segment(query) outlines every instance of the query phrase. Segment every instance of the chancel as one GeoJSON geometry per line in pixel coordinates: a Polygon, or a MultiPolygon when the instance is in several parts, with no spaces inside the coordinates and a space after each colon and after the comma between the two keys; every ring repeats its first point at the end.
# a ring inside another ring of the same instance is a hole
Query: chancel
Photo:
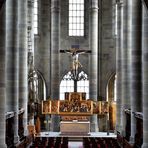
{"type": "Polygon", "coordinates": [[[102,101],[94,102],[90,100],[85,100],[84,96],[83,98],[81,97],[83,93],[77,92],[70,92],[69,95],[68,100],[66,95],[66,101],[52,101],[50,100],[42,101],[42,114],[57,114],[61,116],[60,129],[61,134],[68,135],[86,135],[90,134],[90,116],[94,114],[102,115],[105,116],[108,112],[109,114],[109,109],[108,102],[102,101]],[[73,128],[70,127],[73,125],[73,128]]]}
{"type": "Polygon", "coordinates": [[[92,148],[101,148],[105,147],[118,148],[148,148],[148,115],[147,111],[148,97],[148,41],[148,0],[24,0],[0,0],[0,120],[0,148],[42,148],[46,147],[65,148],[77,147],[92,148]]]}

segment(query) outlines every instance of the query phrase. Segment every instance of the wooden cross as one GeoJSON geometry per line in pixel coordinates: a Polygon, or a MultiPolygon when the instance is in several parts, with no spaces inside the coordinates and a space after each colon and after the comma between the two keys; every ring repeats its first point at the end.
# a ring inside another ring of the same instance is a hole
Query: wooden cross
{"type": "Polygon", "coordinates": [[[72,62],[72,69],[76,70],[80,67],[82,67],[81,63],[80,63],[78,58],[79,56],[79,54],[87,53],[91,53],[91,50],[84,50],[80,49],[82,50],[79,49],[79,45],[72,45],[72,48],[68,50],[67,49],[65,50],[60,50],[61,53],[70,53],[72,56],[73,61],[72,62]]]}
{"type": "Polygon", "coordinates": [[[72,48],[68,50],[67,49],[63,50],[60,50],[61,53],[67,53],[71,54],[72,58],[72,70],[71,71],[73,79],[75,84],[74,86],[74,90],[76,93],[77,89],[77,81],[79,81],[79,73],[80,71],[79,70],[82,66],[81,62],[80,64],[78,57],[79,59],[79,54],[87,53],[91,53],[91,50],[83,50],[81,49],[80,51],[79,46],[72,46],[72,48]]]}

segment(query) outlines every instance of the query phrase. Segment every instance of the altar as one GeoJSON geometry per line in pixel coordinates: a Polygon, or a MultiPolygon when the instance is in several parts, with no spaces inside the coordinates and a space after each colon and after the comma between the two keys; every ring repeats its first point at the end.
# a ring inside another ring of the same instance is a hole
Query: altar
{"type": "Polygon", "coordinates": [[[60,130],[61,134],[72,135],[89,135],[90,131],[90,122],[88,121],[61,121],[60,124],[60,130]]]}
{"type": "Polygon", "coordinates": [[[102,115],[106,115],[108,112],[108,102],[104,101],[94,101],[90,99],[86,100],[85,96],[86,96],[84,92],[69,92],[65,93],[65,100],[50,100],[42,101],[42,113],[45,114],[51,114],[60,115],[60,120],[61,120],[59,124],[60,132],[61,135],[86,135],[86,136],[90,134],[90,128],[91,124],[90,121],[90,117],[94,114],[102,115]]]}

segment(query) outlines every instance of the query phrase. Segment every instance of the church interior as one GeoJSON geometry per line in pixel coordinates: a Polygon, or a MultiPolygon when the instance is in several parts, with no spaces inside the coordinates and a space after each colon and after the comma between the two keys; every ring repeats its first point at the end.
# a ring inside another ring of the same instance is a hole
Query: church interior
{"type": "Polygon", "coordinates": [[[148,148],[148,0],[0,0],[0,121],[0,148],[148,148]]]}

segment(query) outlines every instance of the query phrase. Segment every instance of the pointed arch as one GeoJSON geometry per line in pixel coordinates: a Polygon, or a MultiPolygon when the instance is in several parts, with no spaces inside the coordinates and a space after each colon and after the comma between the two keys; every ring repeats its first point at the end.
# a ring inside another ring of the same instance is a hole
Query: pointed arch
{"type": "MultiPolygon", "coordinates": [[[[68,71],[70,72],[66,72],[68,73],[64,75],[61,81],[60,86],[60,100],[64,100],[65,98],[65,92],[74,92],[74,84],[75,84],[73,79],[71,71],[68,71]]],[[[90,98],[89,97],[89,82],[88,75],[83,71],[82,70],[79,74],[79,78],[80,78],[78,82],[77,80],[77,91],[80,92],[86,92],[86,99],[90,98]]]]}
{"type": "Polygon", "coordinates": [[[107,84],[107,91],[106,89],[107,93],[107,101],[113,102],[111,101],[116,101],[116,94],[115,96],[116,92],[115,94],[116,88],[115,90],[116,84],[116,75],[114,72],[110,77],[107,84]]]}
{"type": "Polygon", "coordinates": [[[46,100],[46,87],[45,80],[43,76],[40,71],[33,69],[35,70],[30,71],[29,75],[28,76],[28,97],[29,101],[36,102],[40,102],[42,100],[46,100]]]}

